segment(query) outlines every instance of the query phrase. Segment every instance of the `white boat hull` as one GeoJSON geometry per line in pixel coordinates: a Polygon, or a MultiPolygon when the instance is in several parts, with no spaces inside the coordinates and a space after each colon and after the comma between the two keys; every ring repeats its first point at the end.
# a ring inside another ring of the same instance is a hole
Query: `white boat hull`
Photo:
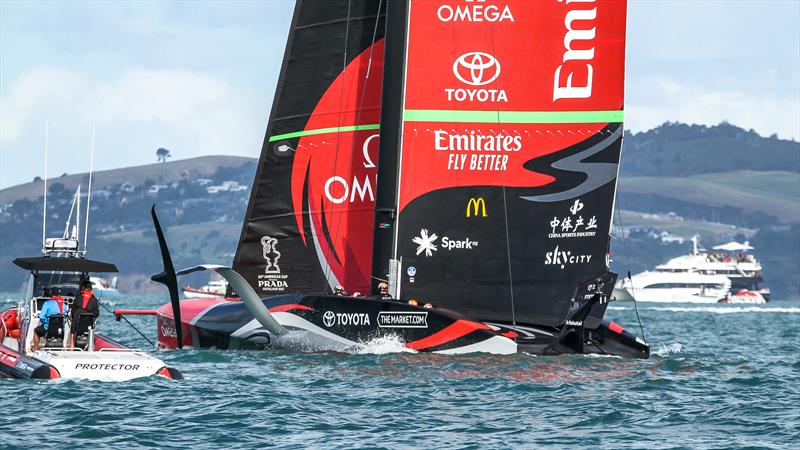
{"type": "Polygon", "coordinates": [[[722,290],[713,290],[713,293],[706,289],[706,294],[701,294],[697,289],[645,289],[615,288],[613,294],[617,301],[634,301],[634,297],[637,302],[668,303],[682,303],[713,304],[718,303],[727,293],[722,290]]]}
{"type": "Polygon", "coordinates": [[[222,293],[212,292],[207,291],[193,290],[184,289],[183,292],[184,297],[188,299],[207,298],[217,298],[224,299],[226,294],[222,293]]]}
{"type": "Polygon", "coordinates": [[[52,366],[57,369],[62,379],[77,379],[99,381],[127,381],[138,378],[150,377],[157,374],[166,367],[165,363],[159,359],[141,351],[122,349],[118,350],[80,351],[43,349],[33,353],[30,356],[52,366]]]}

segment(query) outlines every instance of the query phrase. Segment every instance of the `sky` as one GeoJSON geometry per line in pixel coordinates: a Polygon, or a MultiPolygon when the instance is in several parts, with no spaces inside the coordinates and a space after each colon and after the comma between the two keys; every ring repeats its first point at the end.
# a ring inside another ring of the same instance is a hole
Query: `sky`
{"type": "MultiPolygon", "coordinates": [[[[137,1],[133,2],[0,0],[0,189],[29,181],[44,171],[45,123],[48,128],[49,176],[88,171],[92,129],[96,128],[94,168],[100,170],[155,162],[155,150],[161,146],[170,149],[176,158],[223,154],[257,157],[260,151],[294,4],[292,0],[232,1],[137,1]]],[[[628,15],[625,127],[635,132],[644,131],[669,121],[714,125],[724,120],[767,136],[775,133],[782,138],[800,140],[800,0],[730,1],[630,1],[628,15]]]]}

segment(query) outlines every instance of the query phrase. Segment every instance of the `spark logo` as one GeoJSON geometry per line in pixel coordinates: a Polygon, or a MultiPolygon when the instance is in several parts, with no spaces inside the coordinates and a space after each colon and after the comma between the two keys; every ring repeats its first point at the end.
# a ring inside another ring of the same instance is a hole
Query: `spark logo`
{"type": "Polygon", "coordinates": [[[430,235],[429,234],[427,229],[421,229],[420,236],[412,239],[412,242],[418,245],[416,252],[416,255],[419,255],[423,252],[425,252],[426,258],[432,256],[434,252],[438,250],[437,246],[434,242],[439,238],[435,233],[430,235]]]}
{"type": "Polygon", "coordinates": [[[415,255],[419,255],[424,252],[426,257],[431,257],[440,248],[447,251],[460,250],[471,250],[479,245],[478,241],[467,238],[461,240],[453,239],[447,236],[442,237],[439,247],[435,242],[438,238],[438,235],[434,233],[430,234],[427,229],[420,229],[420,236],[413,238],[412,242],[418,245],[415,255]]]}

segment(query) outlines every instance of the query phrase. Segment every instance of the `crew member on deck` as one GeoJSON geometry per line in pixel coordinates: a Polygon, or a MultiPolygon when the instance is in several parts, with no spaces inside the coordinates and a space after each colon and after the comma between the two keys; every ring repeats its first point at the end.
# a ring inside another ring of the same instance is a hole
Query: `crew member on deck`
{"type": "Polygon", "coordinates": [[[389,288],[388,283],[382,281],[378,285],[378,294],[379,298],[384,300],[388,300],[392,299],[391,295],[387,292],[389,288]]]}
{"type": "Polygon", "coordinates": [[[63,299],[58,288],[53,288],[50,292],[51,298],[44,302],[39,315],[40,325],[34,329],[33,347],[32,351],[34,352],[38,350],[40,341],[41,338],[45,337],[48,331],[50,316],[55,315],[63,315],[63,299]]]}
{"type": "Polygon", "coordinates": [[[347,294],[343,286],[341,285],[337,285],[334,289],[334,294],[338,296],[347,296],[347,294]]]}
{"type": "Polygon", "coordinates": [[[91,281],[87,280],[82,284],[81,296],[75,300],[72,309],[72,329],[71,344],[74,348],[76,334],[79,330],[77,328],[79,317],[82,312],[89,312],[93,317],[93,324],[99,315],[99,302],[94,295],[91,281]]]}

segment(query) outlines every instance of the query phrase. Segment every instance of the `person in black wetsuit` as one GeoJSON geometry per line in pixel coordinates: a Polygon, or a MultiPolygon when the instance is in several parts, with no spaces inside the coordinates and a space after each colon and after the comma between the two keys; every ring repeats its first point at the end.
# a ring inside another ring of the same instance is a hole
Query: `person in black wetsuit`
{"type": "Polygon", "coordinates": [[[76,335],[80,331],[84,330],[77,330],[78,321],[81,313],[88,312],[93,316],[93,324],[95,323],[100,313],[99,308],[99,300],[94,296],[92,284],[88,279],[82,284],[82,288],[80,297],[76,298],[72,308],[72,318],[71,343],[74,348],[76,335]]]}

